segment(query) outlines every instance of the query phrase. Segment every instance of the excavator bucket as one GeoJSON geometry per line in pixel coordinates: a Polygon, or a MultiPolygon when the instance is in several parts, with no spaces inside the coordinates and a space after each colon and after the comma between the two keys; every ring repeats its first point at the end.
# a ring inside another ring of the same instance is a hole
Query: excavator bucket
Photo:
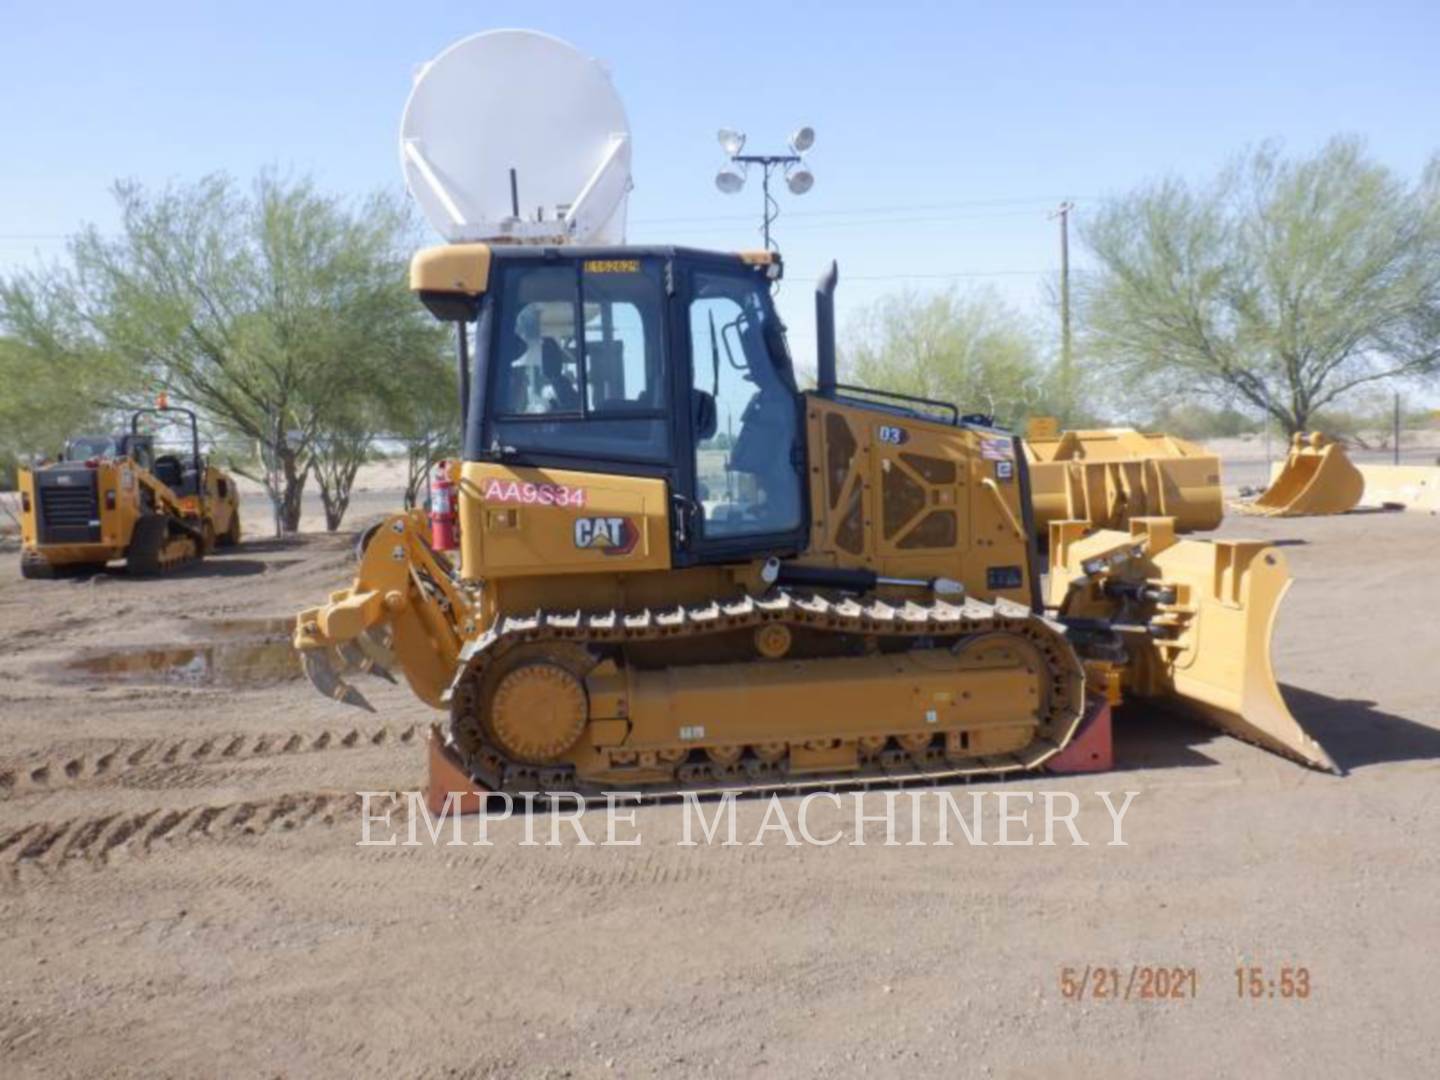
{"type": "Polygon", "coordinates": [[[1062,620],[1083,637],[1088,627],[1100,627],[1119,636],[1123,686],[1136,697],[1172,701],[1230,734],[1316,768],[1338,772],[1332,759],[1291,714],[1278,689],[1270,657],[1270,642],[1277,611],[1290,580],[1283,553],[1261,542],[1236,540],[1200,541],[1175,539],[1173,521],[1152,518],[1132,520],[1130,531],[1104,530],[1086,535],[1084,522],[1062,522],[1051,527],[1050,597],[1062,620]]]}
{"type": "Polygon", "coordinates": [[[1252,502],[1238,506],[1243,512],[1269,516],[1305,516],[1342,514],[1355,509],[1365,491],[1365,478],[1349,460],[1342,445],[1317,432],[1308,435],[1297,433],[1283,466],[1263,494],[1252,502]]]}
{"type": "Polygon", "coordinates": [[[1179,532],[1215,529],[1224,517],[1219,458],[1193,443],[1166,434],[1149,434],[1126,428],[1055,432],[1049,426],[1032,421],[1025,442],[1032,504],[1037,528],[1042,530],[1055,521],[1082,520],[1097,528],[1125,529],[1133,518],[1152,516],[1174,517],[1179,532]]]}

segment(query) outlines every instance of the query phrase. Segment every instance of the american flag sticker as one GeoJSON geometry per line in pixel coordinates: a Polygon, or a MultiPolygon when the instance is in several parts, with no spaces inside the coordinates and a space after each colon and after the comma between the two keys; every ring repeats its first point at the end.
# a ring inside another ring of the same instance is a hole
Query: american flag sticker
{"type": "Polygon", "coordinates": [[[1013,445],[1010,439],[1003,438],[983,437],[980,443],[980,449],[981,457],[987,460],[997,461],[1004,460],[1014,460],[1013,445]]]}

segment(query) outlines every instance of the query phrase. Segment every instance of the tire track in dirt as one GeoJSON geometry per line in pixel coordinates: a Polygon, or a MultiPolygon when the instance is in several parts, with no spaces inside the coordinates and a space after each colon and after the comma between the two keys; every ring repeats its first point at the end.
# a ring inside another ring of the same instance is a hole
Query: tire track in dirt
{"type": "Polygon", "coordinates": [[[338,731],[327,729],[317,734],[295,733],[193,737],[176,740],[119,740],[101,752],[68,756],[54,756],[30,762],[0,762],[0,801],[25,795],[56,790],[73,784],[122,778],[128,773],[168,766],[197,766],[214,763],[230,763],[278,756],[393,745],[412,746],[423,733],[423,724],[412,724],[402,728],[381,727],[369,729],[354,727],[338,731]]]}
{"type": "Polygon", "coordinates": [[[358,812],[363,800],[354,792],[318,791],[287,794],[268,798],[167,810],[116,811],[87,817],[30,823],[0,835],[0,863],[13,880],[27,867],[50,873],[73,861],[100,867],[121,851],[128,855],[148,854],[161,845],[200,841],[227,842],[278,832],[286,832],[314,824],[334,825],[341,815],[358,812]]]}

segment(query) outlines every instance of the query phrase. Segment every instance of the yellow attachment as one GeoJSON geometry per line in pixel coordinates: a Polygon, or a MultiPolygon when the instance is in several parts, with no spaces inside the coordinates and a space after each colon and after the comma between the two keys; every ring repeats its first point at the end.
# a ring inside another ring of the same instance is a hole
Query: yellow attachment
{"type": "Polygon", "coordinates": [[[299,613],[293,642],[312,681],[326,694],[346,703],[369,707],[363,696],[339,677],[339,670],[357,665],[383,674],[390,665],[398,665],[418,698],[438,709],[456,668],[463,638],[475,633],[471,599],[453,581],[448,563],[428,546],[425,513],[414,510],[391,517],[378,527],[365,548],[352,587],[333,594],[328,604],[299,613]]]}
{"type": "Polygon", "coordinates": [[[1129,531],[1103,530],[1086,535],[1084,522],[1062,522],[1050,528],[1050,599],[1065,620],[1104,619],[1122,636],[1126,654],[1125,689],[1139,698],[1172,699],[1231,734],[1319,768],[1337,771],[1330,757],[1289,712],[1276,683],[1270,656],[1270,640],[1278,608],[1290,581],[1282,552],[1259,541],[1219,540],[1211,542],[1176,540],[1172,523],[1162,519],[1135,519],[1129,531]]]}
{"type": "Polygon", "coordinates": [[[1365,491],[1365,479],[1348,458],[1342,445],[1317,432],[1309,434],[1296,433],[1283,466],[1262,495],[1252,502],[1238,506],[1244,512],[1269,516],[1297,516],[1341,514],[1355,509],[1365,491]]]}
{"type": "Polygon", "coordinates": [[[1364,502],[1372,506],[1396,506],[1415,511],[1440,512],[1440,466],[1404,466],[1362,465],[1357,467],[1364,483],[1364,502]]]}
{"type": "Polygon", "coordinates": [[[1031,501],[1038,530],[1056,521],[1079,520],[1099,528],[1125,528],[1133,518],[1152,516],[1174,517],[1178,532],[1216,529],[1223,518],[1220,459],[1196,444],[1170,435],[1142,433],[1126,427],[1044,434],[1044,425],[1032,424],[1025,446],[1029,464],[1031,501]]]}

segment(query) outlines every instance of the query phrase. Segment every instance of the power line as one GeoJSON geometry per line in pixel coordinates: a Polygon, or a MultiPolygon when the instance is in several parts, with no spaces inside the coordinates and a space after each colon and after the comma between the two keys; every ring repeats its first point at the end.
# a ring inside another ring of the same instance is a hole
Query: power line
{"type": "MultiPolygon", "coordinates": [[[[915,225],[939,226],[993,220],[1037,217],[1034,211],[1006,211],[1008,212],[966,215],[928,216],[900,218],[867,218],[861,219],[801,222],[787,227],[788,232],[816,232],[857,228],[879,228],[915,225]]],[[[683,236],[734,234],[737,226],[708,225],[699,227],[674,227],[676,235],[683,236]]]]}
{"type": "MultiPolygon", "coordinates": [[[[1054,200],[1028,197],[974,200],[929,204],[902,204],[894,206],[787,212],[787,219],[852,219],[816,221],[807,228],[819,228],[898,224],[941,224],[951,221],[966,221],[1030,216],[1036,212],[1028,209],[1013,209],[995,213],[933,216],[933,212],[984,207],[1006,207],[1039,206],[1054,200]],[[892,217],[900,214],[923,214],[917,217],[892,217]]],[[[713,214],[660,218],[631,218],[631,225],[746,223],[753,219],[748,215],[713,214]]],[[[18,233],[0,233],[0,242],[12,243],[65,241],[75,238],[79,233],[18,233]]],[[[718,232],[731,230],[718,228],[688,230],[690,232],[718,232]]],[[[112,238],[119,233],[101,234],[112,238]]]]}
{"type": "MultiPolygon", "coordinates": [[[[919,212],[993,206],[1053,205],[1061,196],[1015,197],[969,200],[929,204],[905,204],[876,207],[859,207],[809,211],[789,211],[786,218],[847,216],[919,212]]],[[[670,224],[700,221],[748,221],[751,217],[744,215],[716,215],[710,214],[660,218],[631,218],[632,224],[670,224]]],[[[1070,196],[1071,201],[1088,200],[1095,196],[1070,196]]]]}
{"type": "MultiPolygon", "coordinates": [[[[841,281],[883,281],[907,279],[947,279],[1022,276],[1043,276],[1054,272],[1053,269],[1001,269],[989,270],[907,273],[881,274],[870,275],[862,274],[845,274],[841,281]]],[[[798,279],[807,282],[820,280],[816,277],[798,279]]]]}

